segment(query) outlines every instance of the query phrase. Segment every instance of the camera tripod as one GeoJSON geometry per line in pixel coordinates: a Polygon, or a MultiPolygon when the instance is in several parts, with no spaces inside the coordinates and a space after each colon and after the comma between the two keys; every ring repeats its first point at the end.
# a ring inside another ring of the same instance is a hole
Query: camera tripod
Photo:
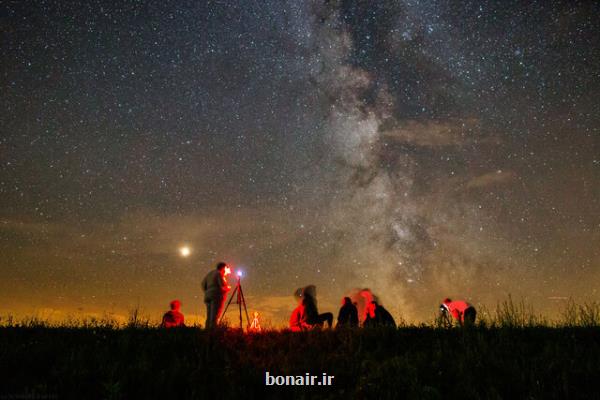
{"type": "Polygon", "coordinates": [[[246,304],[241,285],[241,278],[239,275],[237,278],[237,283],[235,288],[231,295],[229,300],[220,318],[219,322],[221,322],[227,311],[229,306],[232,302],[235,295],[236,299],[235,305],[236,304],[238,305],[240,329],[242,329],[243,331],[242,313],[242,305],[244,310],[246,318],[247,324],[247,328],[250,324],[250,322],[247,310],[246,304]]]}

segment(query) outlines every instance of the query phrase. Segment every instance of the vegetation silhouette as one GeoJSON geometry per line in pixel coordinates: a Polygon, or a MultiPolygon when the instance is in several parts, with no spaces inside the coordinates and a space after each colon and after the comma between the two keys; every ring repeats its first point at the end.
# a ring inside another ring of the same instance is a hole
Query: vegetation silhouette
{"type": "Polygon", "coordinates": [[[211,395],[220,398],[379,398],[437,399],[458,398],[542,398],[546,399],[597,398],[600,393],[597,385],[588,383],[600,381],[600,305],[596,303],[578,305],[569,300],[560,319],[552,322],[534,314],[523,302],[516,302],[510,297],[490,313],[483,309],[477,323],[471,327],[450,326],[435,319],[417,326],[402,322],[398,328],[345,329],[294,333],[288,330],[264,330],[260,333],[245,333],[238,329],[219,328],[212,331],[190,327],[173,330],[160,329],[134,310],[128,323],[119,324],[109,318],[65,321],[53,324],[36,318],[20,319],[6,317],[0,318],[0,368],[4,381],[0,394],[6,396],[23,394],[64,398],[206,398],[211,395]],[[284,387],[263,385],[266,370],[272,375],[302,375],[306,373],[335,375],[332,387],[284,387]]]}

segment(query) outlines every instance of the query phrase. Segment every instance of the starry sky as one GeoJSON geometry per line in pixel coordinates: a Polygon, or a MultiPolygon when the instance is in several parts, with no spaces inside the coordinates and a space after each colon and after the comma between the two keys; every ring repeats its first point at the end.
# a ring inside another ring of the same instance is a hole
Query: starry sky
{"type": "Polygon", "coordinates": [[[284,325],[295,304],[292,294],[300,285],[317,284],[320,310],[337,312],[341,297],[358,288],[369,287],[396,316],[417,322],[431,317],[443,297],[463,298],[491,310],[510,293],[550,316],[571,296],[577,301],[600,301],[600,144],[600,4],[593,1],[375,1],[139,1],[74,3],[50,1],[0,1],[0,252],[0,314],[54,318],[101,316],[124,318],[133,307],[156,319],[175,297],[183,302],[182,310],[191,320],[204,317],[200,281],[222,259],[244,270],[244,290],[250,310],[257,310],[274,326],[284,325]],[[188,245],[192,254],[183,258],[178,249],[188,245]]]}

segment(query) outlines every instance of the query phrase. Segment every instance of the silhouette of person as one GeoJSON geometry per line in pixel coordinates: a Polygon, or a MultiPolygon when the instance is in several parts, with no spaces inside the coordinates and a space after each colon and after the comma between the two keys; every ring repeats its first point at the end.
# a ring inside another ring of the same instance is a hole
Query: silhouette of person
{"type": "Polygon", "coordinates": [[[227,293],[230,289],[230,287],[226,281],[226,270],[227,264],[223,262],[219,262],[214,270],[210,271],[205,277],[202,282],[202,288],[204,292],[204,299],[207,309],[207,315],[205,327],[207,329],[215,328],[216,327],[225,302],[227,293]]]}
{"type": "Polygon", "coordinates": [[[375,301],[371,301],[367,307],[367,315],[363,325],[365,327],[390,326],[396,327],[395,321],[391,314],[381,305],[380,305],[375,301]]]}
{"type": "Polygon", "coordinates": [[[445,298],[440,306],[440,312],[443,318],[449,319],[450,316],[462,326],[465,325],[474,325],[476,318],[476,309],[469,303],[463,300],[457,300],[453,301],[449,298],[445,298]]]}
{"type": "Polygon", "coordinates": [[[306,323],[310,325],[314,325],[322,327],[325,322],[327,322],[329,328],[332,328],[333,322],[333,314],[330,312],[319,314],[317,306],[316,293],[316,288],[314,285],[310,285],[305,287],[302,293],[303,298],[302,303],[304,307],[304,311],[306,316],[306,323]]]}
{"type": "Polygon", "coordinates": [[[163,317],[161,326],[164,328],[181,327],[185,327],[184,320],[184,315],[180,312],[181,304],[180,300],[174,300],[170,302],[170,311],[166,312],[163,317]]]}
{"type": "Polygon", "coordinates": [[[336,327],[358,327],[358,311],[356,306],[351,301],[350,297],[344,297],[342,301],[342,306],[339,311],[337,323],[336,327]]]}

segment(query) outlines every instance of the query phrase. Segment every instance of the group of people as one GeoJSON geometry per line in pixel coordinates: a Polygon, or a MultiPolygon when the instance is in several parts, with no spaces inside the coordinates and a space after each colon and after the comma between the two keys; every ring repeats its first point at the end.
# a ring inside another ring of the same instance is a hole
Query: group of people
{"type": "MultiPolygon", "coordinates": [[[[391,326],[396,327],[396,322],[390,313],[369,293],[360,297],[363,301],[360,318],[358,303],[349,297],[344,297],[338,315],[336,327],[343,328],[391,326]]],[[[294,294],[297,300],[297,306],[292,312],[289,323],[289,328],[296,332],[324,328],[326,323],[328,328],[333,328],[334,315],[330,312],[318,313],[315,285],[310,285],[304,288],[298,288],[294,294]]],[[[202,281],[202,286],[207,313],[205,327],[209,329],[217,326],[224,306],[227,294],[231,288],[227,283],[227,276],[231,269],[223,262],[219,262],[214,270],[210,271],[202,281]]],[[[476,317],[476,309],[466,301],[447,298],[442,301],[439,309],[441,318],[448,323],[456,322],[461,325],[469,325],[474,324],[476,317]]],[[[180,310],[182,303],[178,300],[173,300],[170,304],[171,310],[164,314],[162,326],[166,328],[185,326],[184,317],[180,310]]]]}
{"type": "MultiPolygon", "coordinates": [[[[295,296],[298,302],[297,306],[292,312],[289,323],[289,328],[296,332],[324,328],[326,323],[329,328],[333,328],[333,314],[329,312],[320,314],[317,309],[316,294],[316,289],[314,285],[309,286],[296,290],[295,296]]],[[[396,326],[394,319],[390,313],[381,305],[376,300],[370,299],[365,307],[364,314],[364,318],[359,318],[358,304],[349,297],[344,297],[338,315],[336,328],[358,328],[362,319],[362,327],[392,326],[396,326]]]]}

